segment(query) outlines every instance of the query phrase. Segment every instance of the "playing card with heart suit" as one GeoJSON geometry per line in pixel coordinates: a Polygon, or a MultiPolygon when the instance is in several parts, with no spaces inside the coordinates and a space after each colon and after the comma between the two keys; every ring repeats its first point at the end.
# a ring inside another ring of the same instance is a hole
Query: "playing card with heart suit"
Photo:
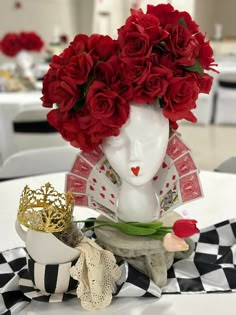
{"type": "Polygon", "coordinates": [[[72,167],[71,172],[72,173],[76,175],[80,176],[84,178],[88,178],[93,168],[93,166],[89,164],[86,160],[82,159],[80,155],[78,155],[72,167]]]}
{"type": "Polygon", "coordinates": [[[66,174],[66,191],[71,191],[69,192],[75,193],[86,194],[87,192],[87,184],[89,184],[89,181],[81,177],[77,176],[73,174],[66,174]]]}
{"type": "Polygon", "coordinates": [[[98,176],[103,175],[110,181],[114,184],[118,186],[122,185],[121,184],[121,181],[119,176],[114,170],[100,148],[97,148],[97,149],[91,152],[82,152],[77,158],[71,170],[71,173],[87,178],[90,176],[90,173],[94,167],[95,167],[98,173],[98,176]]]}
{"type": "Polygon", "coordinates": [[[83,158],[87,161],[93,166],[95,166],[100,160],[104,155],[103,151],[98,147],[98,148],[92,151],[88,152],[86,152],[82,151],[80,155],[83,158]]]}
{"type": "Polygon", "coordinates": [[[177,159],[180,156],[184,153],[189,151],[190,149],[185,145],[180,137],[176,134],[174,134],[170,139],[168,143],[167,151],[167,155],[173,160],[177,159]]]}
{"type": "Polygon", "coordinates": [[[172,184],[173,180],[175,181],[176,180],[176,176],[178,176],[176,170],[172,169],[170,169],[171,165],[173,164],[172,161],[168,155],[166,155],[162,164],[160,168],[156,174],[153,178],[153,185],[154,189],[158,196],[161,195],[165,194],[165,192],[169,190],[172,184]],[[171,178],[175,175],[174,179],[171,178]]]}
{"type": "Polygon", "coordinates": [[[180,177],[189,173],[193,171],[197,170],[197,168],[190,153],[191,152],[187,152],[177,159],[174,162],[175,167],[180,177]]]}
{"type": "Polygon", "coordinates": [[[96,169],[100,175],[104,176],[112,183],[119,188],[121,184],[121,180],[119,176],[111,166],[105,155],[99,160],[99,162],[95,165],[96,169]]]}
{"type": "Polygon", "coordinates": [[[178,185],[175,183],[173,187],[167,192],[162,196],[161,195],[159,200],[160,202],[161,211],[166,212],[170,210],[172,210],[179,205],[180,205],[181,201],[181,197],[179,196],[178,185]]]}
{"type": "Polygon", "coordinates": [[[199,180],[198,171],[195,171],[180,178],[179,183],[180,187],[180,191],[182,199],[183,202],[187,202],[191,200],[194,200],[203,196],[203,195],[200,182],[199,180]]]}
{"type": "Polygon", "coordinates": [[[88,179],[85,179],[79,176],[72,174],[68,173],[66,176],[66,191],[70,191],[73,193],[85,194],[91,197],[98,202],[103,206],[110,209],[114,212],[116,212],[116,203],[119,192],[116,188],[112,183],[108,182],[106,178],[100,178],[96,175],[96,171],[97,170],[93,169],[88,179]]]}

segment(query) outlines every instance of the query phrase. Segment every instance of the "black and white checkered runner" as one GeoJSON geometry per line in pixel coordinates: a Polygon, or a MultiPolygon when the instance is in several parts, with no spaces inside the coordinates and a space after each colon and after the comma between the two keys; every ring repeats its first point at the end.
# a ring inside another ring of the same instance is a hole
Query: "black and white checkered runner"
{"type": "MultiPolygon", "coordinates": [[[[136,270],[131,266],[125,262],[121,264],[122,275],[118,283],[118,287],[117,291],[114,295],[118,297],[130,296],[141,297],[159,297],[163,294],[209,293],[214,292],[236,292],[236,219],[231,219],[201,230],[193,239],[196,243],[195,250],[189,258],[180,260],[176,260],[168,272],[168,278],[167,285],[161,289],[157,286],[146,276],[136,270]]],[[[30,302],[30,299],[26,298],[20,289],[19,284],[20,277],[23,280],[27,269],[26,262],[26,253],[23,247],[10,250],[0,253],[0,313],[5,315],[16,314],[30,302]]],[[[43,293],[37,292],[37,296],[43,295],[43,293]]],[[[50,302],[50,298],[47,297],[46,301],[50,302]]],[[[66,300],[62,296],[61,301],[66,300]]]]}

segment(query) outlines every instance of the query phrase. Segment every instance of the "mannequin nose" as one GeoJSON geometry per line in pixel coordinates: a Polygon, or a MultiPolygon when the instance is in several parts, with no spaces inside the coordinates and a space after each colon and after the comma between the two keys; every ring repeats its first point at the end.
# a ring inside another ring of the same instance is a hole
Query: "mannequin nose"
{"type": "Polygon", "coordinates": [[[139,141],[135,140],[131,140],[130,143],[130,161],[139,161],[141,158],[142,153],[141,151],[141,147],[139,141]]]}

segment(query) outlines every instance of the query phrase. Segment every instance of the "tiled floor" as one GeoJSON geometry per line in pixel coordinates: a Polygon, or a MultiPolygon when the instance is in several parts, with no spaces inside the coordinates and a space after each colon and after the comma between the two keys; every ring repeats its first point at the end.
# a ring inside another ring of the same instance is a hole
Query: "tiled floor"
{"type": "Polygon", "coordinates": [[[213,170],[220,164],[227,159],[233,156],[236,156],[236,125],[234,126],[201,125],[195,124],[181,124],[178,131],[182,134],[183,140],[191,147],[194,159],[200,169],[205,170],[213,170]]]}
{"type": "MultiPolygon", "coordinates": [[[[183,140],[191,147],[194,160],[200,169],[205,170],[213,170],[221,163],[228,158],[236,155],[236,126],[221,126],[211,125],[189,124],[181,124],[178,130],[182,135],[183,140]]],[[[54,145],[60,145],[66,142],[57,134],[52,134],[45,137],[45,135],[41,137],[37,135],[31,137],[22,135],[18,136],[18,140],[19,148],[23,149],[36,147],[43,147],[50,137],[50,142],[54,145]]]]}

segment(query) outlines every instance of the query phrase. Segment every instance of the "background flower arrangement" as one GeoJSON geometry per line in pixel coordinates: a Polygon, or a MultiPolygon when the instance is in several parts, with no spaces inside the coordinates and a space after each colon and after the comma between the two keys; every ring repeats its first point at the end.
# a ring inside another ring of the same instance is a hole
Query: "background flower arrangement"
{"type": "Polygon", "coordinates": [[[196,107],[196,102],[199,93],[209,93],[212,83],[212,77],[204,71],[213,69],[214,63],[213,52],[208,42],[200,31],[198,26],[187,12],[176,11],[169,3],[155,6],[148,5],[146,14],[141,10],[131,10],[131,15],[126,22],[118,31],[118,37],[116,41],[107,36],[94,34],[89,37],[82,34],[77,35],[67,48],[58,56],[53,57],[49,70],[44,79],[42,100],[45,107],[52,107],[55,102],[59,106],[48,113],[48,120],[62,135],[64,139],[68,141],[74,146],[86,151],[95,149],[102,141],[103,137],[118,136],[120,128],[129,118],[130,102],[141,103],[154,103],[158,100],[164,114],[170,121],[171,127],[175,129],[179,126],[175,122],[183,118],[196,123],[196,118],[191,111],[196,107]]]}
{"type": "Polygon", "coordinates": [[[0,44],[0,49],[2,53],[9,57],[13,57],[17,55],[21,50],[33,51],[40,52],[44,45],[44,43],[40,36],[34,32],[23,32],[17,33],[11,32],[13,33],[8,33],[1,39],[0,44]]]}

